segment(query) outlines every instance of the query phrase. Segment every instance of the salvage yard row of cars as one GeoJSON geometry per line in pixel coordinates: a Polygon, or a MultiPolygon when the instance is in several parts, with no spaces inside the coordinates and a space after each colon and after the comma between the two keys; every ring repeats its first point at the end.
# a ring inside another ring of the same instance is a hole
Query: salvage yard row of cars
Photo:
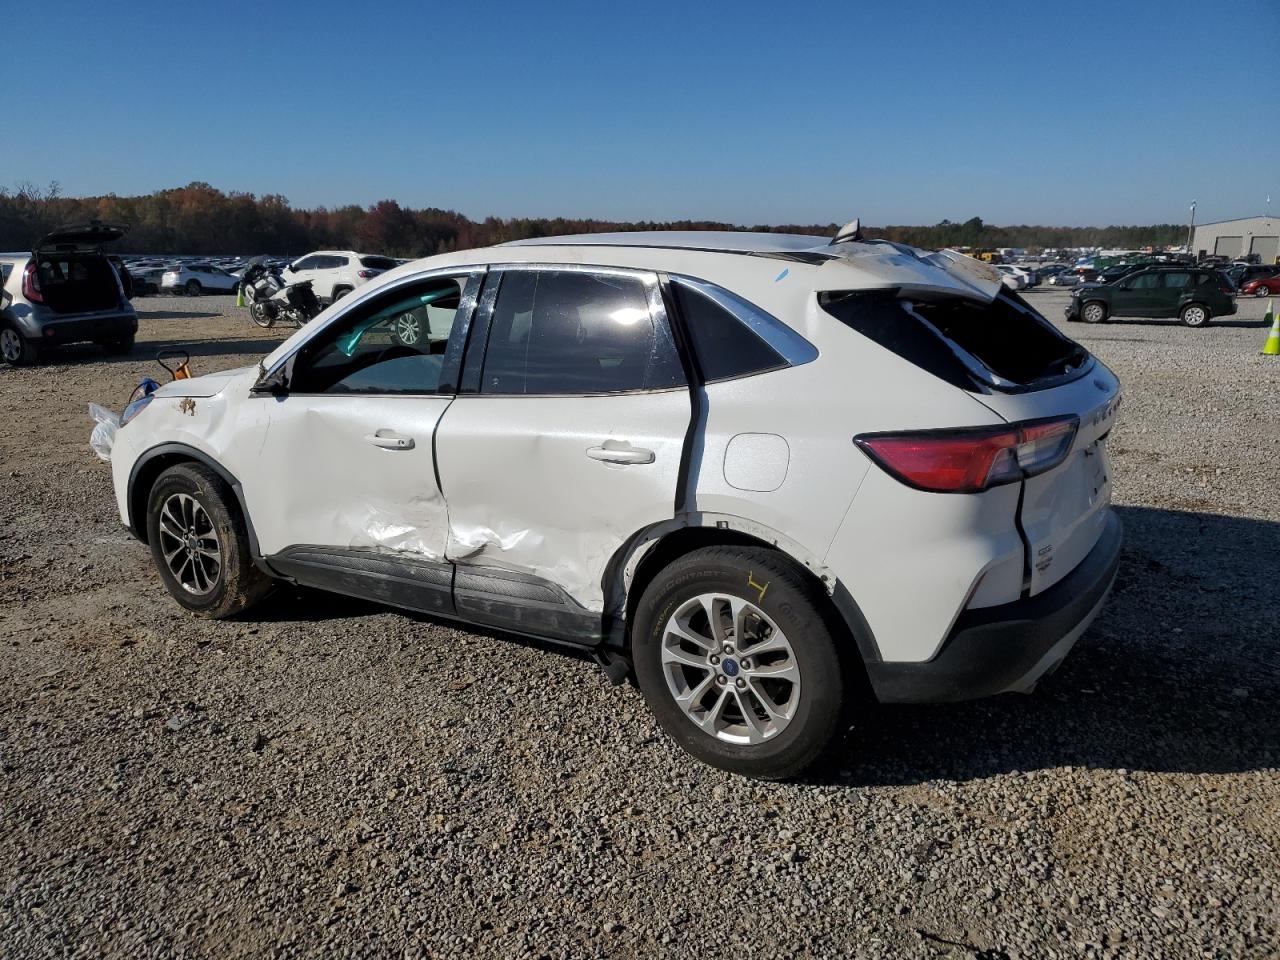
{"type": "MultiPolygon", "coordinates": [[[[128,273],[134,295],[168,293],[198,296],[208,293],[235,292],[247,262],[243,258],[223,259],[215,261],[186,258],[160,263],[150,258],[112,258],[128,273]]],[[[373,277],[406,261],[383,256],[364,254],[353,251],[326,251],[315,252],[294,260],[269,259],[269,265],[280,270],[289,283],[311,279],[313,290],[321,301],[327,303],[340,298],[373,277]]]]}

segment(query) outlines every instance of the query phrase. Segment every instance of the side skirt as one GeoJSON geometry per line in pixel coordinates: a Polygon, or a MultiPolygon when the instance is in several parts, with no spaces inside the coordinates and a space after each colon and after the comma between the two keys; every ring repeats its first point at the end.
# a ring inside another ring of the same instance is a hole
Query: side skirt
{"type": "Polygon", "coordinates": [[[601,645],[605,636],[604,617],[583,608],[558,586],[536,577],[492,568],[421,559],[385,550],[304,545],[295,545],[264,559],[271,573],[305,586],[555,642],[590,647],[601,645]]]}

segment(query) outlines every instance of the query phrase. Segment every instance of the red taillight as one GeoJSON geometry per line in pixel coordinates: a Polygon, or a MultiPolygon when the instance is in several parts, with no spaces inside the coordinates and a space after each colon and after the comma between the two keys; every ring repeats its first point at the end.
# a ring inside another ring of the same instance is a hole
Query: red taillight
{"type": "Polygon", "coordinates": [[[379,271],[363,269],[357,272],[357,276],[363,279],[369,279],[378,275],[379,271]]]}
{"type": "Polygon", "coordinates": [[[931,492],[972,493],[1040,474],[1060,464],[1071,448],[1079,423],[1078,416],[1024,422],[1005,426],[872,434],[857,436],[854,442],[881,467],[907,485],[931,492]]]}
{"type": "Polygon", "coordinates": [[[44,303],[39,284],[36,261],[33,259],[28,261],[23,273],[22,284],[22,295],[27,301],[37,303],[44,303]]]}

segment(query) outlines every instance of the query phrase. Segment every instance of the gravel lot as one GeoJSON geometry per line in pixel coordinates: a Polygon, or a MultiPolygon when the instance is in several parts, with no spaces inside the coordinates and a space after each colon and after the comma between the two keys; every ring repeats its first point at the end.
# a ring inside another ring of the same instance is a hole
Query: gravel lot
{"type": "MultiPolygon", "coordinates": [[[[809,782],[765,786],[694,764],[662,737],[633,688],[611,688],[593,662],[558,650],[305,591],[281,591],[253,621],[215,624],[186,618],[164,593],[145,549],[127,538],[113,511],[108,470],[87,448],[89,400],[119,407],[161,344],[191,344],[197,373],[252,363],[288,332],[258,331],[228,297],[139,299],[140,341],[131,357],[107,358],[90,346],[70,348],[37,368],[0,374],[0,956],[649,956],[668,951],[700,956],[1271,957],[1280,952],[1280,598],[1275,569],[1280,543],[1280,358],[1261,358],[1263,302],[1243,301],[1239,316],[1199,331],[1158,320],[1069,329],[1123,378],[1126,397],[1110,449],[1127,545],[1114,598],[1071,657],[1035,694],[953,706],[873,709],[809,782]]],[[[1041,287],[1028,296],[1057,322],[1068,295],[1041,287]]]]}

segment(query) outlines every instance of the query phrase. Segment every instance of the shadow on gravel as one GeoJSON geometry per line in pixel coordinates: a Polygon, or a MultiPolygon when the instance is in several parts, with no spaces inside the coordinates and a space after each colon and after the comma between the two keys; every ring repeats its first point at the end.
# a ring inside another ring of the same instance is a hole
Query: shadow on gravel
{"type": "Polygon", "coordinates": [[[940,779],[966,780],[998,774],[1064,766],[1191,773],[1245,772],[1280,767],[1280,598],[1273,587],[1280,523],[1207,514],[1135,507],[1117,507],[1126,528],[1122,564],[1109,603],[1060,669],[1029,696],[1013,694],[953,705],[873,707],[810,780],[851,784],[911,784],[940,779]]]}
{"type": "MultiPolygon", "coordinates": [[[[1162,319],[1140,318],[1110,318],[1103,323],[1111,327],[1127,325],[1149,327],[1184,327],[1181,321],[1176,318],[1162,319]]],[[[1216,327],[1231,328],[1257,328],[1264,325],[1264,321],[1260,319],[1232,318],[1215,318],[1209,320],[1208,328],[1216,327]]]]}
{"type": "MultiPolygon", "coordinates": [[[[107,355],[99,348],[91,344],[75,344],[63,346],[48,354],[47,362],[65,362],[82,361],[100,363],[134,363],[152,360],[161,349],[185,349],[194,360],[203,357],[247,355],[257,357],[264,356],[280,344],[285,337],[264,336],[256,339],[164,340],[138,341],[130,353],[123,355],[107,355]]],[[[285,328],[285,334],[294,333],[293,328],[285,328]]],[[[196,367],[195,375],[205,372],[196,367]]]]}
{"type": "Polygon", "coordinates": [[[209,318],[223,316],[217,312],[181,311],[158,310],[137,310],[139,319],[155,320],[209,318]]]}

